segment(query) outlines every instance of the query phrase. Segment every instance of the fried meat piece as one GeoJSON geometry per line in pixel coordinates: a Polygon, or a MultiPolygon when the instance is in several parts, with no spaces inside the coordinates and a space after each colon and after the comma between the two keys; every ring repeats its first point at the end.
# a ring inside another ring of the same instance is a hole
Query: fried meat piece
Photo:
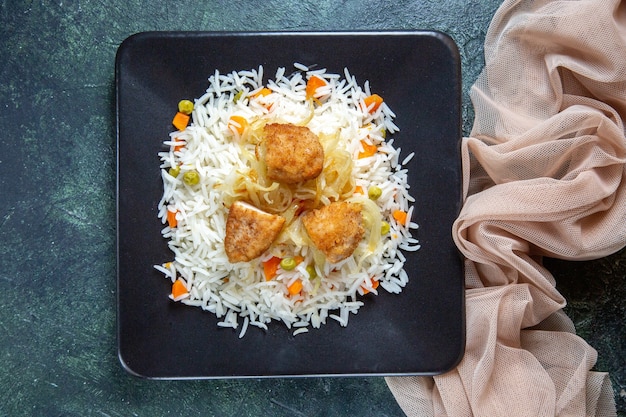
{"type": "Polygon", "coordinates": [[[314,210],[308,212],[303,215],[302,221],[308,235],[314,244],[326,257],[329,262],[335,263],[347,258],[353,253],[364,235],[364,229],[362,223],[362,218],[361,207],[358,203],[338,202],[334,202],[327,206],[314,210]]]}
{"type": "Polygon", "coordinates": [[[318,137],[311,130],[304,126],[298,126],[291,124],[281,124],[273,123],[265,126],[263,134],[268,178],[274,181],[289,184],[293,184],[315,178],[322,172],[324,160],[324,152],[318,137]]]}
{"type": "Polygon", "coordinates": [[[283,217],[265,212],[245,202],[237,201],[231,205],[226,224],[226,231],[224,243],[226,253],[230,262],[233,263],[244,261],[249,261],[259,256],[266,251],[280,232],[284,224],[285,220],[283,217]]]}

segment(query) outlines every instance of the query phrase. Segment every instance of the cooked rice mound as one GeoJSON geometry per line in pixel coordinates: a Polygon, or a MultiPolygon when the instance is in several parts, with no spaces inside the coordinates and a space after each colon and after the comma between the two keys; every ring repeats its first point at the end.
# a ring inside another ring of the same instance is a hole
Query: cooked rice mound
{"type": "Polygon", "coordinates": [[[295,335],[319,327],[331,318],[346,327],[350,313],[355,313],[382,289],[389,293],[400,293],[408,282],[403,251],[419,250],[419,241],[411,235],[418,226],[411,219],[414,199],[409,193],[406,164],[414,155],[400,160],[400,149],[394,148],[392,136],[398,129],[393,120],[395,116],[385,102],[372,103],[368,81],[361,87],[346,68],[343,75],[329,73],[324,69],[312,70],[298,63],[288,76],[284,68],[278,68],[273,79],[264,82],[263,68],[222,74],[215,72],[204,95],[195,100],[190,124],[185,130],[172,132],[159,155],[164,192],[158,207],[158,215],[164,224],[163,233],[174,259],[154,266],[173,282],[181,280],[188,292],[172,299],[209,311],[219,318],[218,326],[236,329],[242,338],[250,325],[265,329],[273,321],[282,321],[295,335]],[[312,77],[316,78],[316,88],[306,85],[312,77]],[[184,181],[192,173],[199,181],[184,181]],[[167,222],[174,213],[176,222],[167,222]]]}

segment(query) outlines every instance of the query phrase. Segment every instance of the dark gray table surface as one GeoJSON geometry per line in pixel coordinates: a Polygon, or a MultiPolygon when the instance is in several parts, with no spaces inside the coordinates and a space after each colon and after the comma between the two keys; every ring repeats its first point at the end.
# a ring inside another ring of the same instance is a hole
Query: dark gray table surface
{"type": "MultiPolygon", "coordinates": [[[[0,416],[263,416],[403,416],[382,378],[337,378],[170,381],[141,380],[126,374],[119,364],[116,351],[115,172],[114,58],[119,45],[127,36],[140,31],[198,30],[212,31],[436,29],[451,35],[460,48],[463,76],[463,132],[468,135],[474,117],[467,92],[483,66],[483,41],[489,22],[500,0],[440,0],[335,2],[330,0],[290,2],[276,1],[241,2],[73,0],[42,1],[18,0],[0,2],[0,188],[1,196],[0,235],[0,416]]],[[[585,262],[546,261],[570,303],[568,310],[580,333],[599,351],[598,370],[611,372],[619,413],[626,413],[625,327],[626,255],[624,251],[601,260],[585,262]]]]}

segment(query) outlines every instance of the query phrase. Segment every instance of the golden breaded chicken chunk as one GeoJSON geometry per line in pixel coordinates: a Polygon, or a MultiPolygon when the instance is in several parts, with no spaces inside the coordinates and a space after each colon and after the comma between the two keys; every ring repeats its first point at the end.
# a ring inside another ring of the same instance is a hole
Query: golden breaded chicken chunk
{"type": "Polygon", "coordinates": [[[293,184],[315,178],[322,172],[324,160],[324,152],[319,139],[311,130],[304,126],[298,126],[291,124],[283,124],[273,123],[265,126],[263,131],[265,152],[265,160],[267,167],[267,175],[270,180],[287,184],[293,184]]]}
{"type": "Polygon", "coordinates": [[[308,235],[314,244],[326,257],[329,262],[335,263],[347,258],[353,253],[364,235],[363,221],[361,212],[362,208],[358,203],[339,202],[334,202],[329,205],[306,213],[302,216],[302,221],[308,235]]]}
{"type": "Polygon", "coordinates": [[[226,224],[226,231],[224,243],[226,253],[230,262],[233,263],[245,261],[249,261],[259,256],[268,249],[283,227],[285,220],[283,217],[265,212],[245,202],[237,201],[231,205],[226,224]]]}

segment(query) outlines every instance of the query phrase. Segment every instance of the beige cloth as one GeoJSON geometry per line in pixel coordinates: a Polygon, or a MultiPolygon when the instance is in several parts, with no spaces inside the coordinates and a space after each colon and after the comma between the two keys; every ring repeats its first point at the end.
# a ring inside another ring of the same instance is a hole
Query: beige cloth
{"type": "Polygon", "coordinates": [[[485,67],[471,92],[476,114],[472,135],[462,141],[465,202],[453,229],[453,238],[466,260],[466,312],[467,330],[466,353],[460,365],[449,373],[434,377],[389,377],[386,382],[407,416],[616,416],[614,396],[607,374],[591,371],[596,361],[596,351],[574,333],[573,325],[562,311],[566,301],[555,288],[555,280],[542,265],[542,256],[570,259],[587,259],[605,256],[623,247],[626,242],[626,143],[624,125],[626,118],[626,0],[508,0],[497,10],[487,34],[485,46],[485,67]]]}

